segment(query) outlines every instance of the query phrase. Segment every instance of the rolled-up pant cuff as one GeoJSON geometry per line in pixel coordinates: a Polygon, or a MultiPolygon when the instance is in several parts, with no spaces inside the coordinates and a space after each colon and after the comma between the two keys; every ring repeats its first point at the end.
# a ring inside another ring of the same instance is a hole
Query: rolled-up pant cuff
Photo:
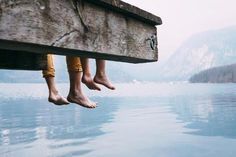
{"type": "MultiPolygon", "coordinates": [[[[68,72],[81,72],[83,71],[80,59],[79,57],[73,57],[67,56],[66,59],[68,72]]],[[[55,71],[53,59],[53,55],[52,54],[48,54],[47,57],[47,69],[42,71],[44,79],[45,78],[48,77],[55,77],[55,71]]]]}

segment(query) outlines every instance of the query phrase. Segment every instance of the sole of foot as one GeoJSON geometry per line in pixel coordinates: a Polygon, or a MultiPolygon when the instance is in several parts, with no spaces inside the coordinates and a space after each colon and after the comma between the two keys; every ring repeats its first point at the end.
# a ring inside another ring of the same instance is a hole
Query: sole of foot
{"type": "Polygon", "coordinates": [[[111,90],[115,90],[115,88],[112,84],[112,82],[111,84],[109,80],[102,80],[95,78],[94,77],[94,82],[98,84],[100,84],[111,90]]]}
{"type": "Polygon", "coordinates": [[[95,109],[97,106],[97,104],[93,102],[89,102],[88,100],[81,100],[86,102],[81,102],[76,99],[72,98],[68,96],[67,99],[70,103],[73,103],[81,106],[82,107],[90,109],[95,109]]]}
{"type": "Polygon", "coordinates": [[[90,90],[94,90],[101,91],[101,88],[91,79],[92,80],[88,80],[82,79],[82,83],[84,83],[90,90]]]}
{"type": "Polygon", "coordinates": [[[49,98],[48,100],[49,102],[55,104],[53,105],[61,106],[68,105],[71,103],[69,102],[65,99],[60,99],[56,100],[49,98]]]}

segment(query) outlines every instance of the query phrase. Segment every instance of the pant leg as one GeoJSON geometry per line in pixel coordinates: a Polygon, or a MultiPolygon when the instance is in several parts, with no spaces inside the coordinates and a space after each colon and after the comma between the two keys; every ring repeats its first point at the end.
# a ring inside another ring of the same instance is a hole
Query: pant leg
{"type": "Polygon", "coordinates": [[[53,60],[53,55],[52,54],[48,54],[47,57],[47,69],[45,70],[43,70],[42,74],[43,72],[43,76],[44,78],[49,77],[55,77],[55,70],[53,60]]]}
{"type": "Polygon", "coordinates": [[[72,71],[73,72],[82,72],[83,70],[82,69],[82,65],[79,57],[74,57],[68,56],[66,57],[67,65],[68,72],[72,71]]]}
{"type": "MultiPolygon", "coordinates": [[[[75,57],[67,56],[66,59],[67,63],[67,67],[68,71],[78,72],[82,72],[83,71],[82,68],[81,62],[79,57],[75,57]]],[[[55,71],[53,59],[53,55],[52,54],[48,54],[47,57],[47,69],[45,70],[43,70],[43,75],[44,79],[46,77],[55,77],[55,71]]]]}

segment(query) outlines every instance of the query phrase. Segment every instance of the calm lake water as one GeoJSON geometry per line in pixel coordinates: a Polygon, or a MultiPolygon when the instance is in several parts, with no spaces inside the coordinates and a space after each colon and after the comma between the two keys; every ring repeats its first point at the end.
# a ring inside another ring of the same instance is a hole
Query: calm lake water
{"type": "MultiPolygon", "coordinates": [[[[94,110],[88,110],[72,104],[65,107],[59,107],[51,105],[47,101],[47,90],[45,84],[0,84],[0,157],[75,157],[79,156],[86,157],[202,157],[236,157],[236,84],[194,84],[180,83],[164,84],[146,83],[142,84],[138,83],[133,84],[117,84],[117,89],[114,93],[104,89],[104,92],[93,92],[85,90],[86,94],[93,100],[99,103],[99,107],[94,110]]],[[[66,96],[68,89],[68,84],[60,84],[59,86],[62,94],[66,96]]]]}

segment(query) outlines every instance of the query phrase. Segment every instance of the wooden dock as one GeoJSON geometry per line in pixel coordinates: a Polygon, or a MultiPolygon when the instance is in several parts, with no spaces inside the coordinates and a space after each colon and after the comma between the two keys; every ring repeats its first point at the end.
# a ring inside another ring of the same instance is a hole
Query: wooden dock
{"type": "Polygon", "coordinates": [[[158,60],[158,53],[157,30],[156,26],[162,24],[161,18],[136,7],[119,0],[30,0],[0,0],[0,68],[34,70],[39,70],[45,68],[45,54],[50,53],[61,55],[67,55],[101,59],[124,62],[137,63],[153,62],[158,60]],[[15,66],[9,59],[15,60],[15,66]]]}

